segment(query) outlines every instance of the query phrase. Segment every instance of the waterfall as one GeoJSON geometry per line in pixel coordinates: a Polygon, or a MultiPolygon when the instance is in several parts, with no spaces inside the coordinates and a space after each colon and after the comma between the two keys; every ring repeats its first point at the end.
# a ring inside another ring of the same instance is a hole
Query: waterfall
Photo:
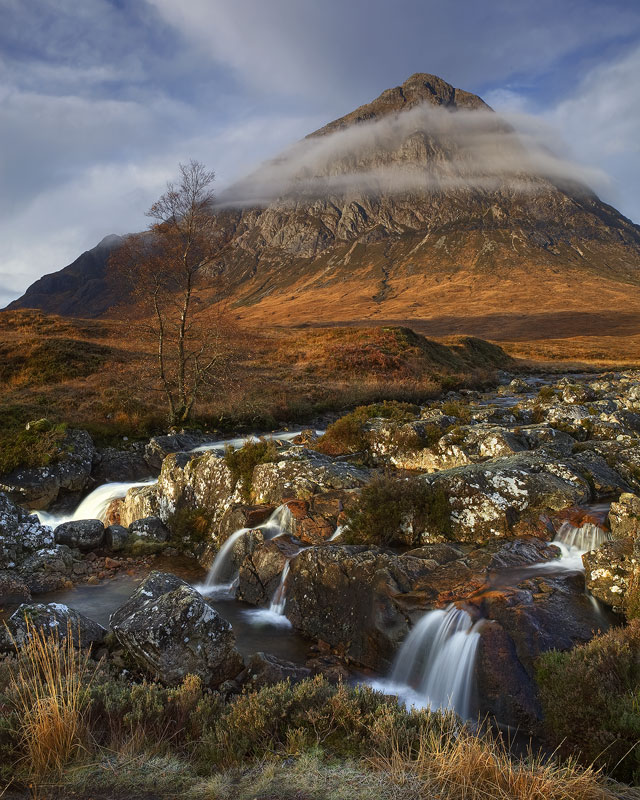
{"type": "Polygon", "coordinates": [[[269,609],[270,612],[276,615],[283,616],[286,602],[286,582],[290,569],[291,558],[286,561],[286,562],[281,575],[280,583],[273,596],[269,609]]]}
{"type": "Polygon", "coordinates": [[[345,525],[338,525],[335,531],[332,535],[327,541],[330,542],[335,540],[343,533],[345,525]]]}
{"type": "Polygon", "coordinates": [[[480,638],[479,627],[481,622],[474,623],[468,613],[452,604],[446,608],[427,612],[412,629],[397,654],[388,680],[374,683],[374,687],[395,694],[407,704],[436,709],[451,709],[464,718],[470,718],[476,653],[480,638]]]}
{"type": "Polygon", "coordinates": [[[552,542],[561,550],[561,557],[556,561],[547,563],[547,568],[551,570],[559,568],[570,570],[583,570],[582,555],[586,552],[596,549],[611,537],[609,533],[594,523],[589,522],[579,526],[575,526],[566,520],[560,527],[552,542]]]}
{"type": "MultiPolygon", "coordinates": [[[[211,450],[218,451],[223,453],[228,446],[235,450],[241,448],[248,443],[256,443],[262,440],[272,440],[282,442],[288,442],[294,439],[302,433],[301,429],[296,431],[278,432],[259,435],[251,434],[243,437],[239,437],[230,439],[213,441],[196,447],[189,451],[193,453],[202,452],[211,450]]],[[[322,430],[315,430],[316,436],[321,436],[326,431],[322,430]]]]}
{"type": "Polygon", "coordinates": [[[262,530],[265,539],[272,539],[291,531],[293,522],[293,518],[287,505],[283,504],[275,509],[269,518],[263,523],[251,529],[247,528],[242,528],[234,532],[225,542],[217,554],[209,570],[205,583],[197,587],[202,594],[230,594],[237,585],[238,571],[233,561],[233,554],[234,546],[239,539],[251,530],[262,530]]]}
{"type": "Polygon", "coordinates": [[[84,498],[72,513],[54,514],[42,511],[35,511],[41,523],[54,528],[65,522],[90,519],[103,519],[109,505],[114,499],[123,498],[129,489],[156,484],[155,478],[138,482],[112,482],[101,485],[84,498]]]}

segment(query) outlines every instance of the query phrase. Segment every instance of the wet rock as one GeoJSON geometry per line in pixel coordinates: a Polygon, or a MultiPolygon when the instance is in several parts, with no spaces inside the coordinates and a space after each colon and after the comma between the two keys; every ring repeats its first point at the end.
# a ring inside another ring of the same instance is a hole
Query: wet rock
{"type": "Polygon", "coordinates": [[[154,571],[140,585],[129,600],[110,617],[111,627],[118,641],[141,668],[168,684],[178,684],[188,674],[198,675],[207,686],[217,686],[239,674],[243,666],[242,659],[235,647],[235,638],[230,624],[219,615],[196,590],[174,575],[154,571]]]}
{"type": "Polygon", "coordinates": [[[94,519],[92,520],[80,520],[65,522],[55,528],[54,533],[56,543],[71,547],[75,547],[84,552],[87,552],[98,548],[102,545],[104,538],[104,526],[101,520],[94,519]]]}
{"type": "Polygon", "coordinates": [[[244,671],[238,677],[238,682],[255,690],[288,680],[292,683],[300,682],[311,675],[311,669],[280,659],[268,653],[259,652],[251,655],[244,671]]]}
{"type": "Polygon", "coordinates": [[[551,650],[567,650],[588,641],[601,630],[606,630],[614,620],[596,610],[584,590],[583,575],[568,573],[564,575],[533,577],[514,586],[496,587],[474,599],[483,616],[492,622],[481,629],[481,642],[476,666],[481,714],[489,713],[496,716],[501,722],[534,731],[541,717],[536,694],[535,663],[541,653],[551,650]]]}
{"type": "Polygon", "coordinates": [[[135,520],[129,527],[129,533],[136,538],[154,542],[164,543],[169,539],[170,534],[167,528],[159,518],[153,516],[135,520]]]}
{"type": "Polygon", "coordinates": [[[288,559],[295,550],[278,539],[261,543],[250,550],[242,561],[239,568],[239,580],[236,598],[252,605],[264,605],[270,602],[280,582],[280,577],[288,559]]]}
{"type": "Polygon", "coordinates": [[[110,502],[104,514],[104,522],[105,526],[118,525],[120,527],[124,508],[124,498],[116,498],[110,502]]]}
{"type": "Polygon", "coordinates": [[[117,514],[120,524],[127,527],[136,520],[158,515],[160,511],[160,505],[157,485],[153,484],[140,487],[134,487],[128,490],[124,500],[116,500],[108,509],[107,521],[114,522],[117,514]]]}
{"type": "Polygon", "coordinates": [[[119,552],[126,548],[130,535],[129,529],[117,524],[113,524],[104,529],[104,545],[113,552],[119,552]]]}
{"type": "Polygon", "coordinates": [[[0,479],[0,491],[6,492],[13,501],[31,509],[39,510],[49,508],[62,492],[81,492],[89,483],[95,449],[90,435],[84,430],[68,430],[59,448],[64,454],[57,462],[44,467],[15,470],[0,479]]]}
{"type": "Polygon", "coordinates": [[[101,644],[107,632],[103,627],[83,614],[63,604],[51,603],[47,604],[22,604],[11,616],[7,622],[8,630],[0,631],[0,649],[6,652],[12,652],[15,644],[18,648],[23,647],[29,639],[29,629],[43,631],[47,636],[55,636],[62,642],[70,634],[76,647],[87,647],[101,644]]]}
{"type": "Polygon", "coordinates": [[[41,525],[36,515],[29,515],[25,510],[18,506],[5,494],[0,493],[0,569],[11,569],[19,567],[26,557],[40,549],[47,548],[54,544],[53,532],[48,527],[41,525]]]}
{"type": "Polygon", "coordinates": [[[222,516],[218,528],[218,539],[221,544],[231,535],[238,530],[243,528],[250,529],[254,529],[259,525],[265,522],[275,510],[276,506],[271,504],[251,505],[241,504],[237,504],[228,508],[222,516]]]}

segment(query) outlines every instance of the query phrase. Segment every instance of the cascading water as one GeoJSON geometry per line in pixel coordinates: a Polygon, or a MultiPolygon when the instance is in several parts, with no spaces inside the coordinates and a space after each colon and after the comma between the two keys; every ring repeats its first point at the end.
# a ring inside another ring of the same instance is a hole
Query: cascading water
{"type": "MultiPolygon", "coordinates": [[[[580,526],[576,526],[568,521],[564,521],[558,530],[553,542],[561,551],[561,556],[557,561],[549,562],[544,566],[546,570],[562,569],[571,570],[583,570],[582,555],[586,552],[596,549],[610,537],[609,533],[595,523],[587,522],[580,526]]],[[[544,565],[535,565],[539,568],[544,565]]]]}
{"type": "Polygon", "coordinates": [[[291,556],[286,562],[282,572],[279,584],[273,596],[269,607],[261,609],[253,609],[245,612],[245,617],[253,623],[274,625],[281,627],[291,627],[291,623],[284,614],[286,602],[286,583],[290,568],[291,562],[295,556],[291,556]]]}
{"type": "Polygon", "coordinates": [[[332,535],[327,541],[330,542],[335,540],[343,533],[345,525],[337,525],[336,529],[332,535]]]}
{"type": "Polygon", "coordinates": [[[410,632],[397,654],[389,680],[373,683],[374,688],[395,694],[408,705],[438,709],[451,709],[464,718],[470,718],[475,660],[480,637],[479,628],[483,621],[474,623],[469,614],[453,604],[444,609],[430,611],[423,616],[410,632]]]}
{"type": "MultiPolygon", "coordinates": [[[[198,446],[189,451],[193,453],[213,450],[223,452],[228,447],[234,449],[239,449],[249,442],[254,443],[259,442],[261,439],[285,442],[291,441],[303,432],[299,430],[293,431],[271,433],[260,436],[252,434],[243,437],[239,437],[226,440],[220,440],[198,446]]],[[[322,430],[315,430],[316,436],[320,436],[326,431],[322,430]]]]}
{"type": "Polygon", "coordinates": [[[149,479],[144,481],[134,482],[114,482],[101,485],[83,499],[73,513],[54,514],[42,511],[35,511],[41,523],[54,528],[65,522],[90,519],[103,519],[109,505],[113,500],[124,497],[129,489],[155,484],[157,479],[149,479]]]}
{"type": "Polygon", "coordinates": [[[210,568],[205,583],[197,588],[203,594],[229,595],[237,585],[238,571],[233,560],[233,553],[236,542],[250,530],[262,529],[265,539],[272,539],[291,531],[293,519],[289,507],[283,504],[277,508],[265,522],[252,529],[242,528],[234,532],[225,542],[217,554],[210,568]]]}

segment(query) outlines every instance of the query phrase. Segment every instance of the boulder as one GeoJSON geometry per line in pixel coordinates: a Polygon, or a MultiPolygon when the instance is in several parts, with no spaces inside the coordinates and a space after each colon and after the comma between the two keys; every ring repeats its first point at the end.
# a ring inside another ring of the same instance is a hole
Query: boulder
{"type": "Polygon", "coordinates": [[[160,519],[154,516],[148,517],[136,520],[129,525],[129,536],[126,543],[126,548],[133,556],[141,556],[159,553],[164,550],[170,537],[170,532],[160,519]]]}
{"type": "Polygon", "coordinates": [[[0,631],[0,649],[9,652],[14,651],[14,646],[23,647],[28,640],[30,629],[40,630],[48,636],[56,636],[61,641],[65,640],[70,633],[76,647],[87,647],[101,644],[107,632],[103,627],[83,614],[63,604],[51,603],[47,604],[22,604],[11,616],[7,622],[7,629],[0,631]]]}
{"type": "MultiPolygon", "coordinates": [[[[640,544],[640,497],[630,493],[622,493],[617,502],[611,503],[608,520],[612,536],[617,539],[621,539],[631,537],[640,544]]],[[[638,546],[636,546],[636,554],[640,555],[638,546]]]]}
{"type": "Polygon", "coordinates": [[[236,595],[237,599],[253,605],[264,605],[270,602],[280,582],[280,578],[287,561],[298,550],[280,539],[276,539],[262,543],[247,554],[241,563],[239,570],[239,581],[236,595]]]}
{"type": "Polygon", "coordinates": [[[157,474],[161,469],[163,462],[167,455],[177,453],[186,453],[203,444],[211,442],[212,438],[210,435],[189,433],[180,433],[170,434],[153,437],[145,447],[144,452],[144,458],[147,466],[157,474]]]}
{"type": "Polygon", "coordinates": [[[75,563],[71,551],[66,545],[57,545],[52,547],[41,549],[26,558],[22,563],[20,570],[20,577],[32,593],[38,593],[52,591],[63,587],[74,573],[75,563]]]}
{"type": "Polygon", "coordinates": [[[98,548],[102,545],[104,538],[104,526],[101,520],[95,519],[89,520],[80,520],[65,522],[55,528],[54,532],[54,536],[57,543],[77,548],[83,552],[87,552],[98,548]]]}
{"type": "Polygon", "coordinates": [[[629,600],[638,592],[638,567],[634,551],[634,539],[629,537],[604,542],[598,549],[583,554],[582,558],[585,569],[586,586],[592,595],[619,613],[627,613],[629,600]]]}
{"type": "MultiPolygon", "coordinates": [[[[136,481],[144,480],[149,477],[152,471],[145,459],[144,446],[135,442],[130,449],[124,450],[111,447],[99,449],[94,458],[91,476],[97,485],[109,482],[136,481]]],[[[153,474],[158,474],[156,469],[153,474]]]]}
{"type": "Polygon", "coordinates": [[[112,524],[105,528],[104,537],[104,545],[113,552],[118,552],[126,548],[130,535],[130,533],[128,529],[118,524],[112,524]]]}
{"type": "Polygon", "coordinates": [[[476,595],[471,600],[486,620],[481,629],[481,638],[476,667],[477,684],[481,714],[491,714],[503,723],[531,731],[539,727],[541,716],[535,680],[535,663],[540,654],[550,650],[567,650],[586,642],[615,622],[615,618],[598,611],[585,592],[583,576],[575,572],[551,576],[534,576],[513,586],[491,586],[487,592],[476,595]]]}
{"type": "Polygon", "coordinates": [[[198,675],[207,686],[218,686],[226,680],[234,678],[243,668],[242,659],[235,646],[235,638],[230,624],[219,615],[196,590],[174,575],[154,571],[140,585],[128,601],[110,617],[111,627],[118,641],[139,666],[167,684],[178,684],[189,674],[198,675]]]}
{"type": "Polygon", "coordinates": [[[259,652],[250,656],[246,669],[238,677],[238,682],[254,690],[285,681],[293,683],[300,682],[311,675],[311,669],[280,659],[268,653],[259,652]]]}

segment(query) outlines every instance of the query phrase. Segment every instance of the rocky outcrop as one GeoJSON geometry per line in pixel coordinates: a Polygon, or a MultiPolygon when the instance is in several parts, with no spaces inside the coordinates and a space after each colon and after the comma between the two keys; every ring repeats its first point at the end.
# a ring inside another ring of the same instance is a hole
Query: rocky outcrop
{"type": "Polygon", "coordinates": [[[219,615],[196,590],[174,575],[154,571],[140,585],[129,600],[110,617],[111,627],[118,641],[141,668],[167,684],[178,684],[189,674],[196,674],[209,686],[217,686],[238,674],[243,666],[242,659],[235,647],[235,638],[230,624],[219,615]]]}
{"type": "Polygon", "coordinates": [[[0,650],[11,653],[17,646],[18,650],[25,645],[33,631],[42,632],[48,637],[53,636],[59,641],[64,641],[70,634],[76,647],[88,647],[97,645],[102,643],[107,632],[103,627],[79,612],[63,604],[51,603],[47,604],[22,604],[11,616],[7,622],[7,628],[0,631],[0,650]]]}
{"type": "Polygon", "coordinates": [[[413,621],[426,610],[473,596],[485,588],[490,575],[497,570],[550,560],[558,556],[557,549],[535,538],[525,538],[508,542],[495,542],[489,546],[477,549],[446,544],[429,545],[400,555],[382,549],[362,546],[327,545],[308,548],[292,559],[288,578],[286,614],[296,629],[308,637],[325,641],[358,664],[383,672],[388,669],[399,644],[405,637],[413,621]]]}
{"type": "Polygon", "coordinates": [[[157,474],[159,467],[154,470],[146,461],[144,448],[135,442],[129,449],[123,450],[111,447],[104,448],[97,450],[93,461],[92,478],[96,484],[118,481],[138,481],[146,479],[152,474],[157,474]]]}
{"type": "Polygon", "coordinates": [[[39,550],[50,547],[54,544],[54,537],[50,528],[43,526],[35,515],[30,515],[23,509],[10,500],[6,494],[0,493],[0,569],[13,569],[19,567],[25,558],[39,550]]]}
{"type": "Polygon", "coordinates": [[[280,577],[287,562],[298,550],[283,540],[276,539],[259,544],[250,550],[242,561],[239,568],[239,581],[236,595],[237,599],[253,605],[264,605],[270,602],[280,582],[280,577]]]}
{"type": "Polygon", "coordinates": [[[89,483],[95,450],[92,439],[85,430],[68,430],[60,447],[64,455],[51,465],[37,468],[20,469],[0,478],[0,491],[5,492],[13,501],[31,509],[38,510],[47,509],[60,495],[81,493],[89,483]]]}
{"type": "Polygon", "coordinates": [[[346,490],[358,488],[366,484],[370,478],[369,472],[348,462],[331,458],[315,451],[295,446],[288,449],[277,461],[256,466],[253,473],[252,484],[252,493],[256,502],[278,504],[288,498],[309,499],[315,495],[325,493],[332,490],[346,490]]]}

